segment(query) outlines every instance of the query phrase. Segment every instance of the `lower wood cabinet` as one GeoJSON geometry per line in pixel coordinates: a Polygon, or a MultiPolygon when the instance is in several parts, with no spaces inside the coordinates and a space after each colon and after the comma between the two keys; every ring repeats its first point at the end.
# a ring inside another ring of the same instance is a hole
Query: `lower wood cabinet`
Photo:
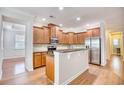
{"type": "Polygon", "coordinates": [[[46,54],[48,53],[42,52],[34,52],[33,55],[33,68],[37,68],[43,66],[47,65],[46,64],[46,54]]]}
{"type": "Polygon", "coordinates": [[[54,81],[54,57],[52,56],[47,55],[46,58],[46,74],[49,80],[50,79],[53,83],[54,81]]]}
{"type": "Polygon", "coordinates": [[[46,64],[46,57],[47,53],[42,53],[42,66],[45,66],[46,64]]]}

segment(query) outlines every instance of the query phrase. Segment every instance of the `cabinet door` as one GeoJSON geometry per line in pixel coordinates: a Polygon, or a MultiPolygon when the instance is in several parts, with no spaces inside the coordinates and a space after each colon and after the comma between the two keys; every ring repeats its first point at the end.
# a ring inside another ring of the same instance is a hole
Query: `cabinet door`
{"type": "Polygon", "coordinates": [[[81,43],[85,43],[86,33],[87,32],[83,32],[81,33],[82,35],[81,34],[82,38],[81,43]]]}
{"type": "Polygon", "coordinates": [[[82,36],[81,33],[78,33],[78,44],[81,44],[82,40],[82,36]]]}
{"type": "Polygon", "coordinates": [[[42,66],[46,65],[46,53],[42,53],[42,66]]]}
{"type": "Polygon", "coordinates": [[[33,43],[40,43],[39,36],[39,29],[37,28],[33,28],[33,43]]]}
{"type": "Polygon", "coordinates": [[[63,33],[62,35],[63,39],[61,40],[63,40],[63,44],[68,44],[68,34],[67,33],[63,33]]]}
{"type": "Polygon", "coordinates": [[[56,28],[57,30],[56,26],[52,26],[50,29],[51,35],[51,37],[56,37],[56,28]]]}
{"type": "Polygon", "coordinates": [[[41,53],[34,53],[34,58],[33,56],[34,60],[33,58],[34,69],[35,68],[42,66],[42,57],[41,53]]]}
{"type": "Polygon", "coordinates": [[[48,78],[52,81],[54,81],[54,62],[53,57],[47,56],[46,57],[46,74],[48,78]]]}
{"type": "Polygon", "coordinates": [[[100,28],[95,28],[91,31],[94,31],[92,33],[93,37],[101,36],[100,35],[100,28]]]}
{"type": "Polygon", "coordinates": [[[87,31],[87,37],[86,35],[87,38],[92,37],[92,30],[91,29],[87,31]]]}
{"type": "Polygon", "coordinates": [[[43,43],[43,29],[39,28],[34,28],[33,31],[33,43],[34,43],[38,44],[43,43]]]}
{"type": "Polygon", "coordinates": [[[73,39],[74,41],[73,37],[74,39],[74,33],[68,33],[69,43],[69,44],[73,44],[73,39]]]}
{"type": "Polygon", "coordinates": [[[63,43],[63,39],[62,32],[61,30],[57,30],[56,33],[56,37],[58,38],[59,44],[62,44],[63,43]]]}
{"type": "Polygon", "coordinates": [[[76,33],[75,32],[73,39],[73,43],[76,44],[78,43],[78,39],[77,41],[78,38],[76,33]]]}
{"type": "Polygon", "coordinates": [[[49,28],[44,27],[43,34],[43,42],[46,44],[50,43],[50,33],[49,28]]]}

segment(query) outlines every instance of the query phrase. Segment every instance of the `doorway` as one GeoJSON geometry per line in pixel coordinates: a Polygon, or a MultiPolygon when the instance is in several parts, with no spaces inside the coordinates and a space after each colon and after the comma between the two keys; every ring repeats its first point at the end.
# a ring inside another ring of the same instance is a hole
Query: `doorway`
{"type": "Polygon", "coordinates": [[[26,71],[25,68],[25,25],[21,24],[17,22],[10,21],[4,20],[3,23],[3,61],[2,68],[3,72],[2,75],[2,79],[10,78],[16,76],[17,74],[24,73],[26,71]]]}
{"type": "Polygon", "coordinates": [[[118,56],[122,58],[123,58],[123,52],[124,54],[123,45],[123,33],[121,32],[110,32],[110,57],[112,58],[114,56],[118,56]]]}

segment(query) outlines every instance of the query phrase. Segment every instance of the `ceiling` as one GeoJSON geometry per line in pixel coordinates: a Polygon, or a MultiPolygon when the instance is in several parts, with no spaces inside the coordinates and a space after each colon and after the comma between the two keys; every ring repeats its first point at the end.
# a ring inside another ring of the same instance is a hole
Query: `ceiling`
{"type": "Polygon", "coordinates": [[[61,12],[58,7],[21,7],[17,7],[13,9],[15,9],[19,11],[27,13],[34,16],[35,18],[34,25],[42,26],[43,25],[47,25],[48,23],[63,24],[62,30],[63,29],[67,31],[83,31],[88,23],[91,27],[91,25],[100,23],[101,22],[105,22],[106,28],[112,31],[115,31],[120,30],[118,31],[123,31],[124,27],[124,23],[123,19],[124,15],[124,8],[116,8],[112,7],[106,8],[102,7],[98,8],[100,7],[64,7],[64,8],[61,12]],[[80,17],[80,21],[75,20],[77,19],[75,18],[80,17]],[[43,21],[42,18],[46,18],[46,21],[43,21]],[[50,16],[55,16],[52,18],[48,16],[50,16]]]}

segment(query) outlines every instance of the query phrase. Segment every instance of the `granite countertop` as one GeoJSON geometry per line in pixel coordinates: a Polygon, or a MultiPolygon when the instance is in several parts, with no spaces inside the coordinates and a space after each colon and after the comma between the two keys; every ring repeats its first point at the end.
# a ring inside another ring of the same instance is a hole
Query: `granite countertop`
{"type": "Polygon", "coordinates": [[[54,52],[58,52],[65,53],[72,52],[84,50],[89,50],[86,48],[82,48],[80,49],[67,49],[61,50],[57,50],[54,52]]]}
{"type": "Polygon", "coordinates": [[[49,51],[33,51],[33,53],[38,53],[47,52],[49,51]]]}

